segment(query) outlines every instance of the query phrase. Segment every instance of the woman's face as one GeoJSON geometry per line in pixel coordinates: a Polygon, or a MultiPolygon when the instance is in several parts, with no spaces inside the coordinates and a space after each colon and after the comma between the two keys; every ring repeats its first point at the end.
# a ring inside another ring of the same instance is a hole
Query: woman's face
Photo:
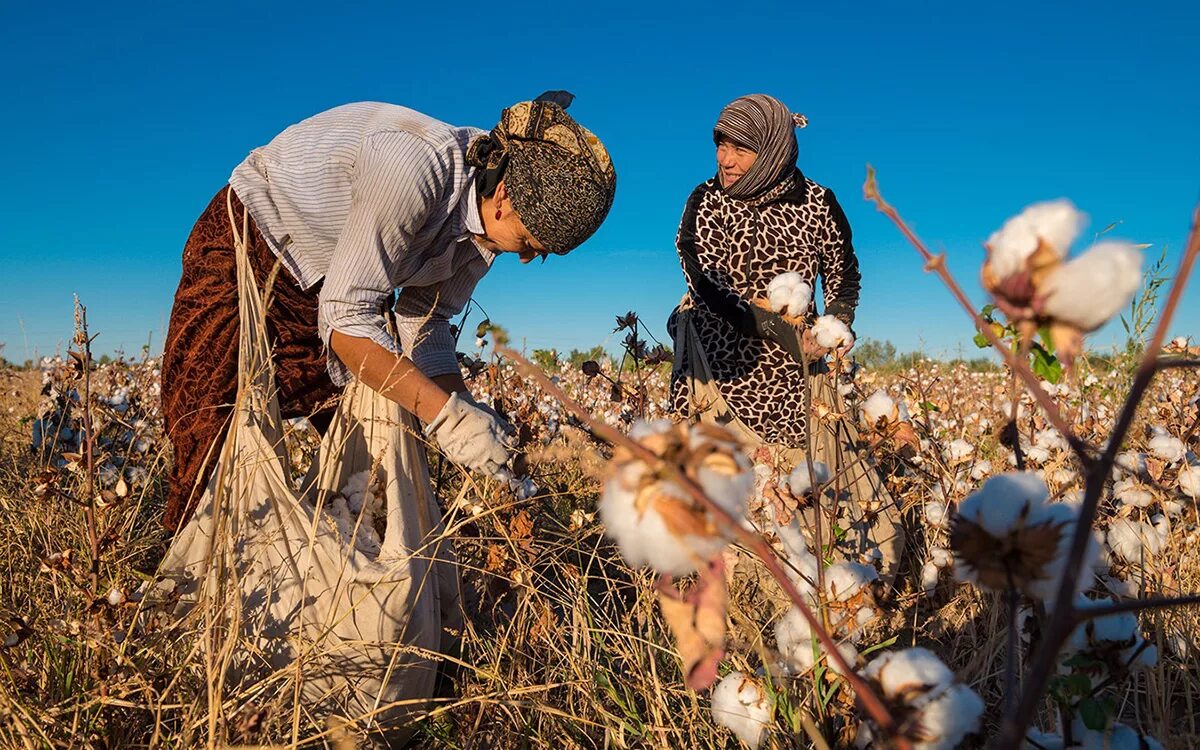
{"type": "Polygon", "coordinates": [[[721,137],[717,144],[717,159],[720,179],[722,187],[729,187],[744,175],[754,163],[757,157],[756,152],[727,138],[721,137]]]}
{"type": "Polygon", "coordinates": [[[522,263],[527,263],[546,253],[545,249],[525,226],[509,200],[504,184],[501,182],[492,196],[483,200],[480,207],[481,218],[486,234],[478,239],[478,243],[494,252],[514,252],[518,254],[522,263]]]}

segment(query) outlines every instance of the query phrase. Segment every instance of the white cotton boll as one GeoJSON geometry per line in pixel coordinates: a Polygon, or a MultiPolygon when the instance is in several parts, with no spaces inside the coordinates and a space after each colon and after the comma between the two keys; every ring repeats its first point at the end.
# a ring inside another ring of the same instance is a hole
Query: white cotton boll
{"type": "Polygon", "coordinates": [[[122,590],[116,587],[111,588],[106,597],[108,604],[115,607],[123,604],[126,600],[126,595],[122,590]]]}
{"type": "Polygon", "coordinates": [[[861,404],[861,410],[866,421],[870,425],[876,425],[881,418],[892,419],[892,415],[898,411],[894,400],[885,392],[881,390],[877,390],[861,404]]]}
{"type": "Polygon", "coordinates": [[[972,467],[969,475],[972,480],[978,481],[990,475],[993,470],[992,463],[988,460],[984,459],[976,462],[972,467]]]}
{"type": "Polygon", "coordinates": [[[983,700],[972,690],[964,684],[954,684],[928,703],[921,709],[920,720],[922,736],[930,738],[913,744],[914,750],[951,750],[959,745],[967,735],[977,732],[984,709],[983,700]]]}
{"type": "Polygon", "coordinates": [[[924,512],[926,521],[929,527],[943,529],[948,527],[950,520],[950,516],[945,503],[937,500],[928,500],[924,506],[924,512]]]}
{"type": "Polygon", "coordinates": [[[1147,447],[1154,456],[1169,463],[1174,463],[1184,458],[1187,450],[1181,440],[1169,434],[1159,434],[1150,440],[1147,447]]]}
{"type": "MultiPolygon", "coordinates": [[[[627,562],[633,566],[649,565],[661,573],[678,576],[694,572],[700,565],[716,556],[727,544],[726,536],[704,510],[694,507],[691,499],[681,487],[658,477],[641,459],[627,455],[623,458],[614,457],[598,505],[608,535],[615,540],[627,562]],[[673,531],[660,511],[660,507],[674,519],[676,529],[680,528],[679,518],[685,518],[684,531],[673,531]],[[702,533],[691,533],[694,528],[704,529],[702,533]]],[[[747,500],[754,488],[754,471],[749,459],[740,451],[732,437],[716,428],[701,425],[675,426],[663,419],[652,423],[635,423],[629,433],[648,447],[654,441],[657,450],[677,461],[686,462],[685,470],[694,476],[707,497],[737,519],[744,519],[747,500]]]]}
{"type": "Polygon", "coordinates": [[[1166,499],[1161,502],[1161,506],[1164,512],[1171,518],[1176,518],[1182,515],[1186,509],[1186,506],[1182,503],[1172,499],[1166,499]]]}
{"type": "Polygon", "coordinates": [[[953,554],[948,548],[942,547],[932,547],[930,550],[930,559],[938,568],[946,568],[951,566],[953,561],[953,554]]]}
{"type": "Polygon", "coordinates": [[[1114,477],[1119,478],[1125,474],[1138,475],[1146,474],[1147,468],[1145,454],[1129,451],[1116,454],[1114,462],[1114,477]]]}
{"type": "Polygon", "coordinates": [[[1024,451],[1026,460],[1035,464],[1043,464],[1049,461],[1052,457],[1049,449],[1044,446],[1034,444],[1024,451]]]}
{"type": "Polygon", "coordinates": [[[737,671],[728,674],[714,687],[711,698],[713,718],[718,724],[729,729],[743,742],[752,749],[758,748],[765,730],[773,718],[773,705],[757,681],[737,671]]]}
{"type": "Polygon", "coordinates": [[[922,588],[927,595],[932,594],[937,587],[939,581],[940,569],[933,561],[928,561],[923,564],[921,571],[921,584],[922,588]]]}
{"type": "Polygon", "coordinates": [[[813,489],[813,479],[819,485],[825,485],[832,477],[832,472],[826,464],[813,460],[811,473],[807,461],[801,461],[788,476],[788,487],[791,493],[798,498],[810,493],[813,489]]]}
{"type": "Polygon", "coordinates": [[[822,315],[816,319],[811,329],[811,333],[818,345],[823,348],[832,349],[853,345],[855,339],[849,328],[844,322],[832,315],[822,315]]]}
{"type": "MultiPolygon", "coordinates": [[[[610,537],[616,540],[623,557],[632,567],[649,566],[662,573],[679,576],[694,572],[704,560],[712,557],[726,545],[723,539],[703,543],[696,536],[688,539],[697,542],[694,550],[669,531],[660,514],[651,506],[639,511],[636,505],[637,493],[624,490],[617,481],[606,482],[598,504],[599,513],[610,537]]],[[[619,474],[639,470],[639,466],[627,466],[619,470],[619,474]]],[[[687,501],[681,494],[680,501],[687,501]]],[[[631,479],[631,484],[636,483],[636,479],[631,479]]]]}
{"type": "Polygon", "coordinates": [[[833,565],[825,570],[824,579],[826,593],[831,601],[846,601],[854,597],[879,577],[874,568],[860,563],[845,562],[833,565]]]}
{"type": "Polygon", "coordinates": [[[1036,431],[1034,439],[1035,445],[1040,445],[1051,451],[1064,451],[1068,449],[1069,445],[1066,439],[1054,428],[1047,428],[1047,429],[1036,431]]]}
{"type": "MultiPolygon", "coordinates": [[[[1045,566],[1042,578],[1027,585],[1030,596],[1040,599],[1052,610],[1065,569],[1079,510],[1077,506],[1061,503],[1055,503],[1041,507],[1036,515],[1037,522],[1060,524],[1061,530],[1055,555],[1045,566]]],[[[1094,571],[1102,540],[1099,534],[1090,530],[1080,568],[1081,572],[1075,585],[1074,593],[1078,595],[1090,588],[1094,582],[1094,571]]]]}
{"type": "Polygon", "coordinates": [[[1177,479],[1180,489],[1184,494],[1194,499],[1200,499],[1200,468],[1185,465],[1179,472],[1177,479]]]}
{"type": "Polygon", "coordinates": [[[974,452],[974,446],[961,438],[953,441],[947,446],[946,453],[947,460],[952,463],[960,463],[970,457],[974,452]]]}
{"type": "Polygon", "coordinates": [[[1141,285],[1142,254],[1133,244],[1116,241],[1100,242],[1084,253],[1052,270],[1047,276],[1038,292],[1041,299],[1040,311],[1056,320],[1067,323],[1085,332],[1096,330],[1123,307],[1141,285]]]}
{"type": "MultiPolygon", "coordinates": [[[[777,646],[781,655],[793,672],[799,674],[807,671],[813,667],[817,661],[823,661],[833,674],[842,674],[835,660],[827,658],[823,648],[815,637],[807,621],[797,608],[793,607],[782,617],[776,621],[774,628],[777,646]]],[[[855,665],[859,654],[851,642],[837,643],[838,652],[852,669],[855,665]]]]}
{"type": "Polygon", "coordinates": [[[1144,558],[1151,558],[1160,552],[1164,542],[1159,531],[1154,526],[1128,518],[1116,518],[1110,525],[1106,535],[1106,542],[1112,553],[1128,564],[1141,564],[1144,558]]]}
{"type": "Polygon", "coordinates": [[[1123,504],[1135,507],[1147,507],[1154,503],[1154,497],[1150,490],[1133,479],[1124,479],[1114,483],[1113,488],[1114,497],[1123,504]]]}
{"type": "Polygon", "coordinates": [[[1001,537],[1015,529],[1022,518],[1032,515],[1031,508],[1043,504],[1048,496],[1048,490],[1041,480],[1026,472],[1007,472],[988,479],[977,491],[966,498],[959,507],[959,516],[979,525],[992,536],[1001,537]]]}
{"type": "Polygon", "coordinates": [[[1085,222],[1085,217],[1067,199],[1032,204],[1015,217],[1010,218],[1001,228],[990,236],[986,243],[988,250],[988,264],[994,277],[1000,281],[1022,270],[1027,260],[1036,250],[1041,239],[1060,258],[1064,256],[1085,222]]]}
{"type": "Polygon", "coordinates": [[[804,315],[807,311],[812,299],[812,287],[796,272],[787,272],[776,277],[768,284],[768,300],[772,311],[785,315],[794,317],[804,315]]]}
{"type": "Polygon", "coordinates": [[[920,646],[899,651],[887,652],[873,659],[863,670],[864,676],[878,683],[887,699],[893,699],[904,696],[916,688],[924,688],[926,695],[936,695],[953,684],[955,677],[953,672],[930,651],[920,646]]]}

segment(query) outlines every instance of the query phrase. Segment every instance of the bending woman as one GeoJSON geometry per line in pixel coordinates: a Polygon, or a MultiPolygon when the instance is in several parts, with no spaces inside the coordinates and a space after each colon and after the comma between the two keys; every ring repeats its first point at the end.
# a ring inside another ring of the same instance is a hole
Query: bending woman
{"type": "Polygon", "coordinates": [[[164,525],[173,531],[187,521],[208,480],[237,389],[238,302],[234,244],[226,198],[239,216],[250,213],[249,254],[260,289],[272,288],[267,318],[283,417],[309,416],[318,428],[328,424],[337,395],[353,374],[418,417],[450,461],[492,476],[509,460],[508,425],[492,410],[473,401],[461,377],[449,324],[501,252],[518,253],[523,264],[548,253],[565,254],[585,241],[605,219],[615,193],[615,171],[602,143],[564,111],[569,94],[508,107],[492,132],[446,124],[412,110],[390,104],[360,103],[337,107],[293,125],[242,161],[197,221],[184,248],[182,276],[171,315],[163,360],[163,412],[174,453],[164,525]],[[399,346],[387,329],[393,303],[399,346]]]}
{"type": "MultiPolygon", "coordinates": [[[[804,461],[806,453],[842,472],[835,482],[854,500],[851,521],[861,532],[852,556],[881,559],[888,573],[901,553],[902,537],[892,523],[894,504],[874,469],[845,451],[858,440],[850,419],[809,424],[808,399],[834,407],[834,394],[828,375],[807,373],[804,361],[814,362],[814,373],[823,372],[823,357],[829,353],[780,317],[750,302],[768,296],[768,286],[778,275],[794,271],[815,290],[818,276],[823,290],[824,312],[852,325],[860,291],[860,277],[848,221],[832,191],[806,177],[797,166],[798,149],[794,130],[805,123],[803,116],[792,114],[777,98],[751,94],[725,106],[713,131],[718,167],[717,174],[697,187],[687,201],[676,241],[688,292],[669,324],[676,352],[671,384],[672,408],[681,418],[725,424],[754,449],[766,448],[772,462],[786,471],[804,461]]],[[[815,299],[807,313],[816,312],[815,299]]]]}

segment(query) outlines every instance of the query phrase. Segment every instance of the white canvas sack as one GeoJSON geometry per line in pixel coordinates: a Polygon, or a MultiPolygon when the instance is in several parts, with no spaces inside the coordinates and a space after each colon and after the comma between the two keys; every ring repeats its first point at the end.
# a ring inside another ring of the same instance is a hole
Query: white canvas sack
{"type": "Polygon", "coordinates": [[[236,409],[212,476],[190,521],[178,532],[159,569],[182,597],[178,610],[200,633],[211,685],[226,711],[248,701],[280,700],[300,717],[295,726],[322,727],[330,715],[348,718],[356,728],[401,741],[412,729],[394,729],[423,713],[432,694],[445,631],[461,626],[458,578],[434,497],[416,419],[397,405],[356,380],[348,387],[301,490],[291,484],[261,299],[247,258],[245,217],[239,234],[229,207],[237,254],[240,326],[239,381],[236,409]],[[385,489],[386,530],[380,546],[373,547],[360,527],[352,542],[347,542],[324,507],[354,474],[365,470],[385,489]]]}

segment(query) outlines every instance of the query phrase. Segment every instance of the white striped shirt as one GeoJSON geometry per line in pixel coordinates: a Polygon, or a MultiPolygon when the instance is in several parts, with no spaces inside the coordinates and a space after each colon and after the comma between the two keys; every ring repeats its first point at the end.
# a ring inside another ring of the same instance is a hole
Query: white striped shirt
{"type": "Polygon", "coordinates": [[[403,352],[429,377],[459,371],[448,320],[463,309],[479,279],[489,270],[495,254],[474,244],[471,234],[482,234],[472,170],[463,160],[469,142],[484,131],[452,126],[398,105],[368,102],[337,107],[290,126],[266,145],[256,149],[231,173],[230,184],[285,267],[306,290],[324,278],[319,295],[318,332],[325,346],[330,375],[336,384],[344,385],[351,375],[329,347],[331,331],[373,340],[393,352],[398,350],[387,330],[383,307],[394,289],[400,289],[395,310],[403,352]]]}

